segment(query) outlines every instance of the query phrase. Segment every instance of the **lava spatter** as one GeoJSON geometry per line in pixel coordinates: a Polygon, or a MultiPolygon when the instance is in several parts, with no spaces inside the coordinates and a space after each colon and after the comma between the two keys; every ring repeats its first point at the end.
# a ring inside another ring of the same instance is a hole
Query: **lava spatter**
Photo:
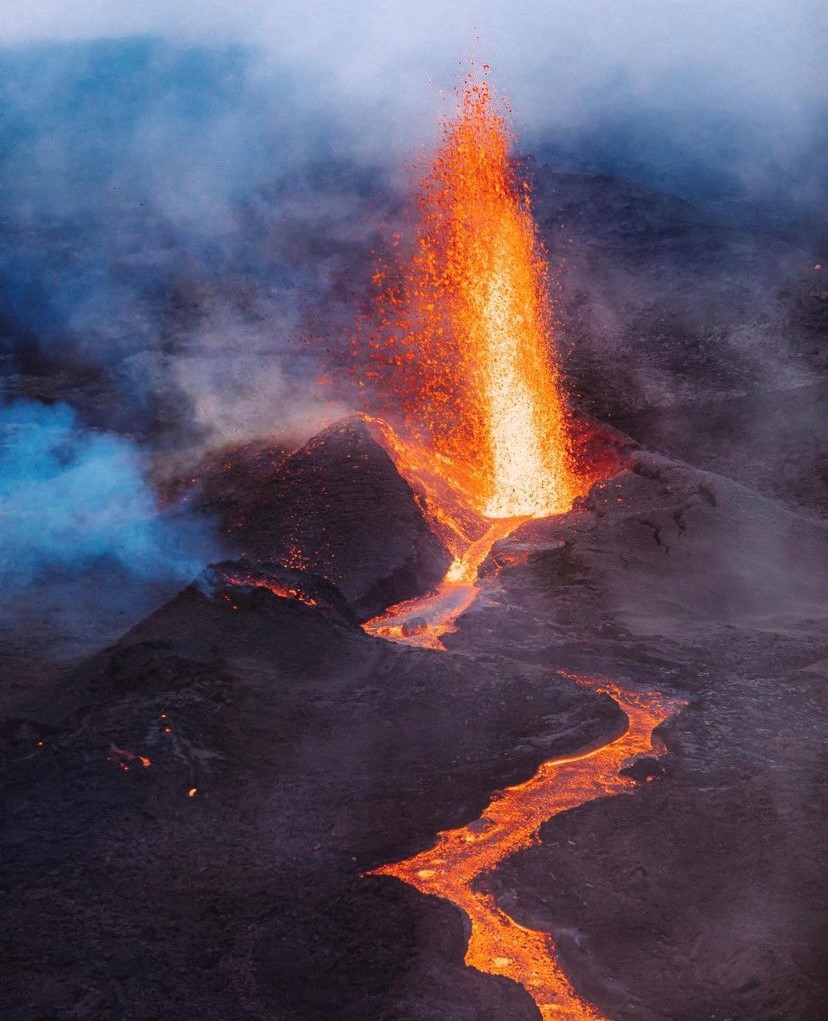
{"type": "Polygon", "coordinates": [[[408,259],[393,271],[381,268],[374,276],[379,289],[368,345],[364,384],[376,403],[399,420],[401,409],[406,432],[439,459],[444,472],[460,486],[477,512],[488,518],[538,517],[565,511],[582,488],[570,456],[565,404],[555,362],[546,262],[535,232],[527,183],[519,181],[509,155],[511,135],[487,81],[467,76],[457,116],[447,124],[432,164],[419,183],[415,239],[408,259]]]}

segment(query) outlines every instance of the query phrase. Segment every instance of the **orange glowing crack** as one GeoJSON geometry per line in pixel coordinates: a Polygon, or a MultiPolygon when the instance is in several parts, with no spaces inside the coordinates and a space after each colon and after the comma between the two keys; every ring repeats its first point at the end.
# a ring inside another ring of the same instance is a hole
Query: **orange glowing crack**
{"type": "Polygon", "coordinates": [[[632,692],[611,683],[578,678],[578,683],[612,696],[628,717],[625,733],[604,745],[575,755],[555,758],[543,763],[531,780],[496,793],[481,818],[464,827],[439,833],[434,847],[407,860],[377,868],[370,874],[394,876],[422,892],[451,901],[467,914],[472,928],[464,963],[480,971],[507,977],[523,985],[537,1005],[544,1021],[600,1021],[604,1015],[577,993],[558,962],[555,942],[552,935],[522,927],[503,911],[491,895],[475,888],[475,880],[511,855],[538,842],[538,827],[553,817],[600,797],[632,792],[636,782],[618,770],[640,754],[662,755],[664,746],[653,739],[653,730],[686,704],[679,699],[651,691],[632,692]]]}
{"type": "MultiPolygon", "coordinates": [[[[226,584],[239,587],[263,588],[280,598],[294,599],[313,607],[319,606],[319,601],[306,594],[300,587],[284,584],[279,584],[254,575],[235,575],[225,574],[222,581],[226,584]]],[[[239,608],[234,605],[234,609],[239,608]]]]}

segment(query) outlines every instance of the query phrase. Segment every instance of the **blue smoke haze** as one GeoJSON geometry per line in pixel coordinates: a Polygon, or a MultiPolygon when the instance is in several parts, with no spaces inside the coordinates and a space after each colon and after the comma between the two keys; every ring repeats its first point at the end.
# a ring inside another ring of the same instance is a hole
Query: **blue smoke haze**
{"type": "Polygon", "coordinates": [[[523,147],[564,170],[620,176],[688,198],[720,220],[774,232],[799,244],[827,247],[828,127],[825,78],[828,8],[814,2],[617,0],[459,0],[455,3],[342,0],[204,2],[156,0],[132,6],[105,0],[11,0],[0,8],[0,370],[11,392],[71,400],[76,408],[17,402],[0,410],[3,533],[0,539],[0,567],[8,583],[20,585],[50,564],[68,567],[109,555],[145,577],[192,575],[207,554],[203,530],[162,514],[141,469],[147,449],[203,446],[281,432],[308,433],[337,412],[311,395],[316,366],[299,341],[310,332],[346,336],[377,237],[369,209],[392,210],[419,146],[432,142],[463,60],[490,60],[496,87],[510,96],[523,147]],[[78,383],[79,372],[97,373],[94,384],[78,383]],[[309,326],[309,308],[325,320],[309,326]]]}
{"type": "MultiPolygon", "coordinates": [[[[300,60],[246,44],[220,45],[146,37],[57,43],[43,42],[0,48],[0,204],[11,211],[60,216],[77,211],[96,219],[122,208],[153,208],[173,232],[209,236],[215,244],[233,224],[233,204],[257,186],[313,161],[343,158],[366,164],[396,164],[433,139],[444,104],[430,77],[449,91],[467,49],[459,40],[449,62],[446,39],[428,62],[413,39],[407,51],[392,37],[388,61],[369,49],[361,69],[323,51],[300,60]],[[412,65],[408,70],[390,61],[395,46],[412,65]]],[[[496,85],[511,95],[525,147],[557,158],[579,171],[624,174],[644,184],[666,187],[696,201],[777,202],[780,220],[801,219],[826,197],[828,144],[826,76],[814,68],[812,50],[828,38],[824,22],[815,18],[810,36],[807,21],[778,40],[775,53],[758,17],[747,53],[734,36],[730,54],[720,37],[710,39],[710,56],[705,61],[691,41],[684,51],[674,37],[657,40],[666,51],[659,56],[645,51],[646,34],[631,51],[632,27],[614,52],[570,29],[574,49],[562,54],[562,40],[550,36],[515,54],[516,38],[498,41],[501,58],[494,67],[496,85]]],[[[765,31],[781,30],[770,20],[765,31]]]]}
{"type": "MultiPolygon", "coordinates": [[[[332,24],[349,33],[335,4],[328,19],[315,8],[305,29],[321,33],[318,53],[308,43],[300,58],[285,42],[283,49],[169,37],[30,42],[0,49],[0,347],[17,364],[15,333],[50,357],[107,367],[135,417],[143,412],[159,379],[186,403],[199,403],[198,378],[220,378],[225,369],[155,364],[157,352],[203,345],[204,336],[245,337],[245,348],[281,350],[269,373],[279,380],[302,306],[336,285],[336,262],[359,262],[344,249],[370,243],[364,218],[370,193],[380,207],[393,201],[394,182],[421,141],[432,140],[441,106],[417,32],[405,46],[383,21],[385,33],[354,45],[363,62],[358,67],[322,45],[332,24]],[[170,311],[182,288],[212,294],[211,308],[184,330],[181,315],[170,311]],[[342,173],[303,187],[318,166],[340,167],[342,173]],[[393,55],[410,58],[411,71],[396,65],[393,55]]],[[[706,62],[697,36],[684,47],[661,26],[660,53],[649,53],[642,14],[627,24],[614,49],[596,34],[588,3],[580,22],[563,4],[561,37],[541,37],[519,54],[517,28],[495,42],[502,62],[493,69],[497,85],[512,92],[525,148],[565,170],[620,176],[686,197],[724,220],[762,228],[819,248],[828,241],[825,230],[828,187],[828,108],[810,57],[821,23],[807,21],[807,5],[793,5],[790,23],[732,14],[722,8],[706,62]],[[727,45],[727,26],[752,26],[752,35],[727,45]],[[797,54],[810,26],[814,40],[797,54]]],[[[462,19],[454,18],[433,55],[433,71],[448,87],[457,71],[462,19]]],[[[269,396],[271,407],[288,403],[281,379],[269,396]]],[[[112,27],[113,10],[104,3],[104,25],[112,27]]],[[[233,416],[226,401],[214,421],[233,416]]],[[[218,341],[209,357],[221,360],[218,341]]],[[[531,3],[523,14],[540,17],[531,3]]]]}
{"type": "Polygon", "coordinates": [[[17,401],[0,408],[0,583],[6,591],[32,583],[44,568],[73,570],[87,568],[102,557],[112,558],[137,577],[151,580],[190,579],[199,571],[205,559],[215,553],[215,543],[200,524],[160,511],[154,494],[142,477],[142,459],[136,447],[121,436],[82,429],[73,410],[66,405],[47,406],[36,402],[17,401]]]}

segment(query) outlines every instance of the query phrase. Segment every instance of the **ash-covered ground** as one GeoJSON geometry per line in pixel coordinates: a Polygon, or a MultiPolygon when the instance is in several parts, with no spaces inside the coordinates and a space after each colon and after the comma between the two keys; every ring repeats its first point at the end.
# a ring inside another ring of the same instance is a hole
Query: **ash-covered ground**
{"type": "MultiPolygon", "coordinates": [[[[613,702],[571,684],[563,670],[681,692],[690,703],[661,733],[669,751],[661,770],[639,765],[634,795],[594,801],[547,824],[539,845],[512,858],[484,880],[517,921],[555,934],[566,970],[581,993],[615,1021],[814,1021],[824,1015],[823,720],[826,661],[826,341],[828,269],[805,237],[731,221],[679,198],[606,176],[567,173],[535,164],[535,211],[551,261],[562,367],[574,407],[628,436],[627,465],[558,520],[530,523],[495,548],[483,569],[480,596],[441,652],[403,647],[364,635],[358,622],[435,584],[451,560],[391,460],[361,423],[348,417],[308,438],[307,419],[338,411],[326,398],[296,412],[296,394],[341,363],[341,351],[285,351],[278,388],[267,383],[268,348],[247,343],[265,333],[286,293],[315,272],[325,284],[325,302],[301,315],[328,330],[366,285],[372,239],[351,224],[377,182],[335,165],[254,195],[241,210],[231,250],[175,256],[177,240],[159,220],[109,240],[107,275],[139,300],[112,329],[119,345],[101,360],[81,343],[96,310],[89,302],[27,320],[38,273],[71,282],[98,239],[68,221],[4,223],[8,253],[34,235],[47,252],[28,278],[30,306],[8,300],[2,310],[7,359],[6,402],[72,406],[80,426],[48,420],[59,449],[33,498],[48,506],[73,471],[102,502],[112,498],[89,467],[113,452],[78,443],[78,427],[134,444],[164,512],[163,557],[138,573],[134,560],[148,554],[142,515],[128,534],[59,560],[31,528],[2,549],[13,580],[1,597],[3,843],[0,1014],[7,1021],[512,1021],[540,1016],[522,987],[463,967],[464,920],[452,906],[363,871],[427,847],[436,831],[476,819],[496,788],[527,778],[542,761],[612,736],[623,722],[613,702]],[[219,429],[226,342],[256,369],[232,382],[241,404],[230,429],[219,429]],[[301,593],[300,599],[228,580],[234,572],[301,593]],[[313,190],[330,200],[322,217],[306,215],[313,190]],[[208,559],[224,564],[195,580],[208,559]],[[281,406],[294,417],[279,431],[281,406]]],[[[74,505],[47,535],[82,526],[74,505]]],[[[144,493],[137,483],[119,498],[132,508],[144,493]]]]}

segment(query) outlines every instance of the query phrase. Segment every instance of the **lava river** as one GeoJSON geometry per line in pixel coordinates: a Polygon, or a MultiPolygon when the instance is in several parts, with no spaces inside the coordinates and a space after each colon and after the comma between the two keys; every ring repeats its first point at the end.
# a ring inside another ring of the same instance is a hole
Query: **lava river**
{"type": "Polygon", "coordinates": [[[417,646],[443,649],[442,636],[453,631],[457,618],[471,606],[477,595],[477,576],[479,568],[496,541],[505,537],[527,518],[495,519],[484,535],[470,546],[462,556],[456,558],[442,582],[435,592],[397,604],[381,615],[366,622],[362,628],[369,634],[417,646]]]}
{"type": "MultiPolygon", "coordinates": [[[[632,792],[637,784],[619,770],[640,755],[660,756],[665,749],[653,735],[655,729],[685,704],[682,700],[651,690],[629,690],[612,682],[572,677],[575,682],[613,697],[628,718],[624,732],[603,745],[546,761],[527,782],[495,792],[482,817],[463,827],[438,833],[434,846],[409,859],[380,867],[370,874],[394,876],[422,892],[449,900],[467,914],[471,932],[464,962],[483,972],[505,976],[523,985],[538,1006],[542,1018],[560,1021],[596,1021],[604,1015],[578,994],[558,963],[555,942],[550,934],[522,927],[502,910],[491,895],[476,886],[476,880],[512,854],[535,843],[540,826],[550,818],[601,797],[632,792]]],[[[515,519],[499,521],[451,568],[443,584],[432,594],[400,604],[364,626],[368,633],[409,644],[442,649],[441,636],[453,630],[456,620],[473,602],[477,593],[476,572],[494,542],[508,534],[519,523],[515,519]]]]}

